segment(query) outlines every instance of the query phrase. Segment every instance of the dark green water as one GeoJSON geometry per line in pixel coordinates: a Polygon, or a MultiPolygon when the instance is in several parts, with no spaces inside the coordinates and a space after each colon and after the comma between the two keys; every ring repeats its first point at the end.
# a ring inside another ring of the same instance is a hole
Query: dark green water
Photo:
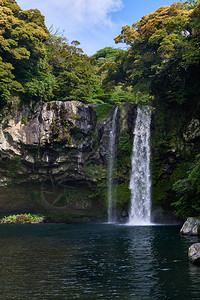
{"type": "Polygon", "coordinates": [[[175,226],[134,227],[111,225],[76,225],[54,224],[44,224],[40,225],[1,225],[0,230],[0,299],[105,299],[176,299],[185,300],[200,299],[200,268],[194,266],[189,263],[187,257],[188,248],[191,244],[199,241],[197,237],[183,237],[179,235],[179,227],[175,226]]]}

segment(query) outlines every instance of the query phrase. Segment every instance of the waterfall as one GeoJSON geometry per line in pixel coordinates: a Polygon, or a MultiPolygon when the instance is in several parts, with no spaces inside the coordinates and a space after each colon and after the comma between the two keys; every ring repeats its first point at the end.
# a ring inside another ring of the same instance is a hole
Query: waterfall
{"type": "Polygon", "coordinates": [[[113,192],[113,181],[114,165],[116,153],[116,133],[117,121],[117,117],[118,107],[116,107],[113,114],[111,126],[111,130],[109,136],[109,143],[108,148],[109,146],[108,152],[109,150],[108,165],[108,177],[107,181],[108,197],[108,222],[114,222],[115,220],[115,218],[113,210],[113,206],[114,202],[113,195],[112,190],[113,192]]]}
{"type": "Polygon", "coordinates": [[[151,190],[150,167],[150,134],[151,112],[150,107],[145,107],[141,108],[137,107],[137,115],[135,127],[134,132],[133,149],[132,160],[132,170],[130,179],[130,183],[129,187],[131,191],[131,207],[129,215],[129,225],[146,225],[151,224],[151,190]]]}

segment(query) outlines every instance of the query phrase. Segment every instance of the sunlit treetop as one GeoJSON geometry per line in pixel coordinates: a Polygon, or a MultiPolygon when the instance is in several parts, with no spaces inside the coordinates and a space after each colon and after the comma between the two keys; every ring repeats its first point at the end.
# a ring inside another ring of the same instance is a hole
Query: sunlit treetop
{"type": "Polygon", "coordinates": [[[15,16],[18,15],[18,14],[21,10],[21,8],[20,8],[15,0],[0,0],[0,6],[5,7],[6,7],[10,8],[15,16]]]}
{"type": "Polygon", "coordinates": [[[36,24],[42,28],[47,32],[47,29],[45,23],[45,19],[44,17],[38,9],[32,9],[25,11],[21,11],[19,15],[19,17],[20,19],[25,21],[26,22],[31,22],[36,24]]]}
{"type": "Polygon", "coordinates": [[[136,41],[142,42],[145,39],[149,38],[159,30],[164,30],[168,32],[168,33],[175,29],[175,31],[182,30],[186,23],[191,12],[185,9],[185,5],[180,2],[171,4],[170,6],[163,6],[159,8],[155,11],[142,17],[138,22],[133,23],[132,28],[127,25],[122,28],[121,34],[114,39],[117,44],[122,42],[131,45],[136,41]]]}
{"type": "Polygon", "coordinates": [[[18,6],[15,1],[8,1],[4,0],[5,6],[1,5],[0,8],[0,55],[2,55],[3,59],[7,60],[9,55],[14,59],[18,59],[29,58],[31,54],[36,54],[40,56],[45,56],[45,51],[44,42],[48,37],[44,23],[44,19],[38,10],[28,11],[22,12],[18,6]],[[18,10],[18,15],[14,14],[18,10]]]}

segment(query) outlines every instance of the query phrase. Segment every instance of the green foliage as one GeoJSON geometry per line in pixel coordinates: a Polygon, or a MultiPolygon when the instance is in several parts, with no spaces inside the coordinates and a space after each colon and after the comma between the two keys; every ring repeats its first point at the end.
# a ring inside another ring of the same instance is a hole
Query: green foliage
{"type": "Polygon", "coordinates": [[[54,96],[53,91],[56,86],[56,79],[52,74],[48,74],[45,76],[46,75],[41,76],[38,78],[33,78],[32,81],[27,82],[25,85],[25,91],[26,95],[30,97],[32,99],[42,100],[46,101],[51,100],[54,96]]]}
{"type": "Polygon", "coordinates": [[[127,130],[123,130],[120,135],[118,146],[119,154],[120,157],[129,156],[131,155],[132,151],[132,147],[131,143],[130,136],[126,131],[127,130]]]}
{"type": "Polygon", "coordinates": [[[127,89],[122,89],[122,86],[119,86],[118,84],[118,86],[114,88],[113,93],[112,91],[111,96],[108,102],[117,105],[118,105],[123,102],[130,102],[136,103],[135,96],[132,92],[127,89]]]}
{"type": "Polygon", "coordinates": [[[47,31],[44,23],[44,19],[38,10],[33,10],[23,13],[15,1],[8,1],[4,0],[1,4],[0,9],[1,32],[0,47],[0,96],[0,106],[4,106],[12,96],[24,93],[24,84],[32,80],[32,78],[38,74],[40,61],[45,58],[46,52],[45,41],[48,37],[47,31]]]}
{"type": "Polygon", "coordinates": [[[105,179],[106,175],[106,170],[104,166],[102,165],[97,165],[99,166],[93,165],[85,165],[83,169],[86,176],[93,178],[93,180],[98,181],[103,180],[101,179],[105,179]]]}
{"type": "Polygon", "coordinates": [[[29,9],[31,10],[24,11],[20,11],[20,19],[24,20],[27,24],[29,22],[37,24],[40,27],[45,31],[48,32],[48,31],[45,25],[45,19],[43,15],[41,15],[40,11],[37,9],[29,9]]]}
{"type": "Polygon", "coordinates": [[[123,64],[125,59],[126,53],[124,50],[118,49],[114,49],[110,47],[106,47],[106,48],[98,50],[96,54],[92,56],[92,62],[94,66],[94,72],[98,77],[99,81],[99,85],[104,92],[104,97],[102,100],[110,103],[114,103],[118,104],[122,99],[122,101],[131,99],[132,101],[132,96],[128,92],[128,90],[123,89],[123,92],[121,89],[121,82],[124,81],[125,73],[123,69],[123,64]]]}
{"type": "Polygon", "coordinates": [[[161,181],[160,179],[156,186],[154,185],[153,184],[152,193],[152,197],[153,201],[152,205],[153,207],[160,206],[161,206],[167,209],[169,207],[169,203],[168,203],[170,199],[169,198],[169,191],[170,191],[172,187],[170,183],[166,179],[162,179],[161,181]]]}
{"type": "Polygon", "coordinates": [[[73,41],[70,46],[66,39],[59,35],[58,31],[53,32],[52,28],[48,31],[44,22],[44,17],[37,9],[33,9],[25,11],[21,10],[15,1],[2,0],[0,8],[1,33],[0,46],[0,109],[14,96],[19,96],[24,99],[39,101],[59,100],[63,101],[78,100],[86,103],[101,104],[105,103],[118,104],[125,101],[141,104],[148,104],[152,102],[154,93],[158,94],[167,101],[175,101],[182,104],[186,99],[199,93],[199,80],[200,76],[199,59],[200,1],[189,0],[185,3],[178,2],[168,6],[162,6],[154,12],[143,17],[131,27],[124,26],[120,35],[115,38],[116,43],[123,42],[127,43],[130,47],[128,51],[107,47],[98,51],[90,58],[83,54],[78,41],[73,41]]]}
{"type": "Polygon", "coordinates": [[[178,200],[171,204],[176,208],[177,212],[177,215],[182,215],[185,219],[190,216],[198,216],[200,213],[200,155],[196,155],[195,161],[191,166],[188,172],[186,172],[185,176],[183,179],[176,181],[173,185],[173,189],[177,194],[178,200]]]}
{"type": "Polygon", "coordinates": [[[131,194],[129,187],[129,183],[128,181],[117,185],[116,188],[116,192],[115,190],[116,196],[116,207],[120,208],[127,209],[130,202],[130,198],[131,194]]]}
{"type": "Polygon", "coordinates": [[[108,102],[110,95],[110,94],[105,92],[100,84],[100,80],[101,80],[100,76],[93,73],[91,75],[90,83],[91,85],[90,92],[87,97],[86,100],[88,103],[97,104],[103,104],[104,102],[108,102]]]}
{"type": "Polygon", "coordinates": [[[84,54],[77,41],[73,41],[70,46],[65,38],[57,36],[58,32],[54,33],[48,31],[44,22],[44,17],[37,9],[33,10],[22,11],[15,1],[9,1],[5,0],[1,2],[0,9],[1,34],[0,45],[0,108],[4,106],[12,96],[18,95],[25,100],[46,101],[55,100],[77,100],[86,102],[91,89],[91,66],[89,58],[84,54]]]}
{"type": "Polygon", "coordinates": [[[106,62],[111,62],[115,61],[115,59],[119,54],[124,52],[124,50],[116,48],[109,47],[105,47],[105,48],[98,50],[92,57],[92,58],[94,61],[94,65],[99,67],[100,66],[106,62]]]}
{"type": "Polygon", "coordinates": [[[97,122],[99,122],[103,120],[107,119],[107,118],[109,115],[111,111],[112,107],[110,104],[101,104],[92,108],[95,110],[97,117],[97,122]]]}
{"type": "Polygon", "coordinates": [[[91,67],[88,56],[82,54],[82,49],[76,47],[77,43],[73,43],[73,45],[68,44],[65,38],[57,36],[57,32],[51,33],[50,37],[47,43],[48,57],[48,61],[51,68],[51,72],[56,78],[57,85],[54,90],[54,95],[57,100],[77,100],[85,102],[90,91],[91,67]]]}
{"type": "Polygon", "coordinates": [[[1,108],[10,100],[11,96],[12,93],[21,92],[23,92],[23,88],[21,84],[15,80],[14,81],[14,76],[12,73],[13,69],[14,69],[12,65],[9,63],[7,63],[3,62],[2,58],[0,56],[0,108],[1,108]]]}
{"type": "Polygon", "coordinates": [[[182,163],[177,165],[170,177],[169,179],[164,178],[160,178],[162,171],[159,166],[157,166],[156,162],[153,162],[153,166],[152,170],[153,178],[152,195],[153,203],[153,207],[160,206],[169,210],[171,202],[174,200],[174,192],[172,192],[173,185],[174,185],[176,181],[183,179],[185,175],[189,168],[189,164],[188,162],[182,163]]]}
{"type": "Polygon", "coordinates": [[[26,125],[28,121],[27,116],[23,116],[21,122],[21,123],[25,125],[25,123],[26,125]]]}
{"type": "Polygon", "coordinates": [[[0,224],[21,224],[34,223],[43,222],[44,218],[44,216],[39,214],[35,214],[25,213],[23,214],[19,214],[6,216],[1,219],[0,220],[0,224]]]}
{"type": "Polygon", "coordinates": [[[156,94],[170,102],[172,101],[180,103],[187,101],[191,96],[198,95],[199,91],[199,80],[200,76],[199,69],[199,37],[200,21],[199,17],[200,7],[200,2],[190,1],[190,6],[184,4],[180,2],[171,4],[170,6],[163,6],[159,8],[154,12],[144,16],[138,21],[133,24],[132,28],[128,25],[123,27],[120,35],[114,39],[116,43],[124,42],[130,46],[125,59],[123,62],[124,81],[135,87],[142,82],[146,83],[148,89],[137,90],[144,95],[147,91],[151,95],[156,94]]]}
{"type": "Polygon", "coordinates": [[[123,170],[130,167],[132,150],[132,141],[130,136],[127,132],[126,130],[122,130],[120,134],[118,145],[117,154],[117,174],[119,178],[124,178],[123,170]]]}
{"type": "MultiPolygon", "coordinates": [[[[188,5],[188,9],[190,9],[194,8],[199,0],[188,0],[184,2],[186,5],[188,5]]],[[[187,10],[187,6],[186,7],[187,10]]]]}

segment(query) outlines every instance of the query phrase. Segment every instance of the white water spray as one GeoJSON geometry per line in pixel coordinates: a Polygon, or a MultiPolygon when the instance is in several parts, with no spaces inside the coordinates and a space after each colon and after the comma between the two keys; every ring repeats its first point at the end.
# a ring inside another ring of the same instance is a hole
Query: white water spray
{"type": "Polygon", "coordinates": [[[111,130],[109,136],[109,147],[108,170],[108,179],[107,183],[108,193],[108,222],[115,222],[115,218],[113,210],[113,206],[114,202],[113,195],[112,190],[113,192],[113,181],[114,165],[116,153],[116,133],[117,121],[117,117],[118,107],[116,107],[113,114],[111,130]]]}
{"type": "Polygon", "coordinates": [[[129,225],[151,225],[151,190],[150,167],[150,131],[151,115],[151,111],[149,107],[144,107],[140,109],[138,106],[137,113],[136,124],[135,124],[133,145],[132,164],[132,170],[130,179],[130,183],[129,187],[131,191],[131,207],[129,215],[129,225]]]}

